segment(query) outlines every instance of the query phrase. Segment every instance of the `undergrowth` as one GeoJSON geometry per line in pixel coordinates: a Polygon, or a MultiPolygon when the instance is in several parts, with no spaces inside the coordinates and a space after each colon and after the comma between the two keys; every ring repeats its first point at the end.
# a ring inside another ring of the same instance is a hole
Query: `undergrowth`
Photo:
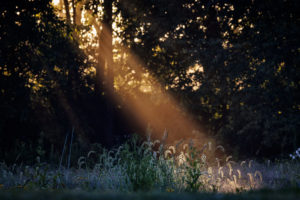
{"type": "Polygon", "coordinates": [[[292,155],[292,160],[278,161],[274,162],[268,161],[264,163],[259,163],[252,160],[248,160],[237,162],[233,160],[232,156],[226,156],[225,149],[221,146],[215,146],[210,142],[203,146],[197,146],[195,141],[180,141],[173,145],[166,145],[165,141],[168,133],[164,133],[163,139],[152,141],[149,133],[146,141],[142,141],[136,135],[125,143],[117,148],[110,150],[102,148],[97,151],[90,151],[87,155],[79,157],[77,161],[77,166],[70,167],[69,162],[66,167],[59,164],[58,168],[53,167],[37,158],[36,164],[31,166],[17,165],[7,166],[4,162],[0,163],[0,190],[71,190],[124,192],[145,191],[186,192],[196,192],[200,191],[209,192],[239,192],[257,189],[266,188],[276,189],[288,187],[300,188],[300,178],[299,151],[292,155]],[[224,154],[216,158],[216,151],[220,151],[224,154]]]}

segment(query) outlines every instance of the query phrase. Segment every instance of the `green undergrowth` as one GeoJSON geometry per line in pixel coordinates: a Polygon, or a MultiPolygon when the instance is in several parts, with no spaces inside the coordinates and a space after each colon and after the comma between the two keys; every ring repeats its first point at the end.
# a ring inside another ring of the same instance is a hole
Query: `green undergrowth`
{"type": "MultiPolygon", "coordinates": [[[[166,132],[161,140],[151,140],[150,133],[145,142],[135,136],[119,147],[109,150],[102,148],[97,151],[91,151],[77,159],[77,166],[70,166],[70,160],[65,166],[60,162],[56,168],[38,159],[36,164],[29,166],[20,164],[8,166],[4,162],[0,163],[0,187],[1,195],[5,195],[5,191],[12,195],[24,194],[33,195],[30,191],[47,191],[45,195],[56,195],[60,198],[64,198],[64,191],[71,196],[77,192],[83,195],[88,195],[84,192],[96,192],[95,196],[106,194],[113,198],[112,192],[131,195],[136,192],[155,192],[159,195],[178,193],[209,193],[209,197],[214,198],[218,195],[230,194],[243,194],[248,191],[260,190],[265,188],[279,191],[279,197],[282,193],[281,188],[300,188],[300,169],[299,158],[295,155],[292,160],[256,162],[255,160],[234,161],[233,157],[227,154],[222,146],[210,143],[201,145],[194,140],[184,141],[179,141],[173,145],[165,145],[166,132]]],[[[246,196],[256,195],[248,192],[246,196]]],[[[261,190],[258,195],[264,194],[261,190]]],[[[85,198],[97,198],[93,196],[85,198]]]]}

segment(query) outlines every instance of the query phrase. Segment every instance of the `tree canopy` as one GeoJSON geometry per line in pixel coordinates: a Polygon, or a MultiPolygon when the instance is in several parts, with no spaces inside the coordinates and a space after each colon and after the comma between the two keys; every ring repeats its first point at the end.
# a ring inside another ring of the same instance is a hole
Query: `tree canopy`
{"type": "Polygon", "coordinates": [[[300,127],[299,87],[300,81],[299,59],[300,45],[299,35],[300,31],[299,2],[295,0],[247,0],[243,1],[211,0],[116,0],[112,1],[72,0],[60,0],[57,5],[49,1],[41,0],[13,0],[0,2],[0,111],[1,157],[8,156],[4,151],[18,144],[34,141],[34,145],[38,144],[39,138],[44,137],[48,144],[61,145],[66,132],[73,126],[77,129],[79,140],[83,143],[99,142],[113,144],[112,137],[119,137],[123,134],[141,130],[135,122],[126,115],[127,99],[141,97],[153,100],[153,107],[180,107],[183,115],[189,113],[189,119],[201,125],[205,134],[217,139],[234,152],[244,155],[253,156],[257,155],[270,157],[295,150],[300,144],[298,131],[300,127]],[[178,101],[179,105],[172,105],[168,99],[159,98],[160,94],[168,94],[178,101]],[[113,101],[110,95],[118,92],[119,101],[113,101]],[[159,84],[159,89],[151,86],[159,84]],[[142,70],[136,70],[139,64],[142,70]]]}

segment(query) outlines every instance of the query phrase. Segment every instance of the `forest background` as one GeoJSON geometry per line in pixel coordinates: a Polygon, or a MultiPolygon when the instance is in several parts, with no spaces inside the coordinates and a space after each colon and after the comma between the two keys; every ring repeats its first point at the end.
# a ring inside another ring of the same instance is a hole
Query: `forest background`
{"type": "Polygon", "coordinates": [[[300,36],[299,0],[248,0],[242,1],[198,0],[115,0],[111,1],[83,0],[64,0],[53,2],[42,0],[0,1],[0,158],[9,163],[33,161],[37,155],[42,159],[48,159],[56,154],[60,154],[67,134],[74,130],[74,145],[81,149],[88,149],[94,142],[109,147],[120,144],[126,135],[137,133],[143,134],[148,124],[152,130],[154,137],[161,137],[165,128],[172,140],[197,136],[203,139],[212,138],[222,144],[235,155],[242,157],[265,157],[272,158],[295,151],[300,145],[299,129],[300,125],[299,104],[300,64],[300,36]]]}

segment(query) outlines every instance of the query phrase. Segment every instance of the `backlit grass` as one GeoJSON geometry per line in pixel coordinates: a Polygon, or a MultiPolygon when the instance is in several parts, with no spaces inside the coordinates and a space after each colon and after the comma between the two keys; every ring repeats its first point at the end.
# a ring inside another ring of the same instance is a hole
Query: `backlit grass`
{"type": "Polygon", "coordinates": [[[81,156],[77,161],[77,166],[68,167],[62,166],[56,168],[38,159],[35,165],[31,166],[17,165],[7,166],[3,161],[0,165],[0,190],[5,191],[30,191],[34,190],[59,191],[91,191],[108,193],[115,192],[119,193],[146,192],[159,192],[176,193],[180,192],[236,193],[261,189],[266,188],[272,189],[293,188],[300,188],[300,171],[299,158],[295,156],[292,160],[284,160],[275,162],[267,161],[263,163],[256,162],[255,160],[235,161],[231,156],[226,155],[224,148],[220,146],[215,147],[210,143],[200,147],[196,145],[197,141],[180,141],[176,144],[172,145],[168,145],[164,144],[166,135],[160,140],[152,141],[149,135],[147,141],[142,141],[135,137],[131,138],[128,142],[112,150],[100,149],[99,152],[91,151],[86,155],[81,156]],[[216,151],[220,151],[219,156],[216,158],[216,151]]]}

